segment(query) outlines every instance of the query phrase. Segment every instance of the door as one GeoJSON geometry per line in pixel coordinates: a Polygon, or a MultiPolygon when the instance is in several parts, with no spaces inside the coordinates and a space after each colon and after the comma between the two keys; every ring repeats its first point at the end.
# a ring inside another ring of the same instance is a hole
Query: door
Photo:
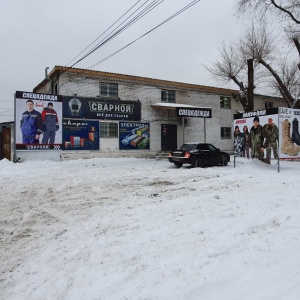
{"type": "Polygon", "coordinates": [[[164,151],[168,151],[173,149],[177,149],[177,125],[163,124],[161,124],[161,150],[164,151]]]}
{"type": "Polygon", "coordinates": [[[1,159],[7,158],[5,159],[11,160],[11,129],[9,128],[2,128],[1,137],[1,159]]]}

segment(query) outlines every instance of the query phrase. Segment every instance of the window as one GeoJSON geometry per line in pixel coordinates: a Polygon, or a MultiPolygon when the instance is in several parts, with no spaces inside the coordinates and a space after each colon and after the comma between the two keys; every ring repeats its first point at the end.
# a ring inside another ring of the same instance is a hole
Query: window
{"type": "Polygon", "coordinates": [[[103,138],[117,138],[118,136],[118,124],[116,123],[100,122],[100,137],[103,138]]]}
{"type": "Polygon", "coordinates": [[[220,99],[220,108],[229,109],[231,109],[231,97],[227,97],[221,96],[220,99]]]}
{"type": "Polygon", "coordinates": [[[269,109],[273,108],[273,102],[265,102],[265,109],[269,109]]]}
{"type": "Polygon", "coordinates": [[[231,127],[221,127],[221,139],[231,139],[231,127]]]}
{"type": "Polygon", "coordinates": [[[100,96],[104,97],[117,98],[118,98],[118,85],[113,83],[106,83],[100,82],[100,96]]]}
{"type": "Polygon", "coordinates": [[[175,91],[169,90],[162,90],[161,93],[161,101],[166,102],[175,103],[175,91]]]}

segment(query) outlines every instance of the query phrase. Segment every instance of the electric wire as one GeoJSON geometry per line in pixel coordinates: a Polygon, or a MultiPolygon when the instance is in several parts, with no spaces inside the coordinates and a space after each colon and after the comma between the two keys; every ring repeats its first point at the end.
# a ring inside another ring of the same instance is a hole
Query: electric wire
{"type": "Polygon", "coordinates": [[[65,66],[68,66],[70,64],[85,51],[92,45],[102,36],[111,28],[120,20],[134,7],[142,0],[137,1],[130,9],[129,9],[120,17],[110,26],[100,35],[84,49],[65,66]]]}
{"type": "Polygon", "coordinates": [[[74,63],[71,67],[72,67],[80,62],[110,41],[132,25],[143,17],[163,2],[165,1],[163,0],[156,0],[154,1],[153,1],[145,8],[135,16],[131,19],[122,27],[118,30],[117,29],[134,14],[144,5],[147,1],[136,10],[116,28],[103,39],[93,48],[89,51],[82,57],[74,63]]]}
{"type": "Polygon", "coordinates": [[[131,42],[113,53],[99,61],[94,64],[87,69],[91,69],[110,58],[116,54],[120,52],[139,40],[153,31],[163,25],[183,12],[199,2],[201,0],[195,0],[190,3],[162,22],[144,34],[131,42]]]}
{"type": "MultiPolygon", "coordinates": [[[[130,43],[101,60],[91,66],[90,68],[93,68],[103,62],[107,60],[111,57],[120,52],[134,43],[140,39],[153,31],[159,27],[166,23],[194,5],[198,3],[201,0],[194,0],[171,16],[153,28],[141,36],[130,43]]],[[[68,71],[71,67],[66,67],[66,69],[61,72],[61,74],[68,71]]],[[[82,71],[83,74],[86,72],[82,71]]]]}
{"type": "MultiPolygon", "coordinates": [[[[153,3],[159,1],[158,0],[154,1],[150,4],[141,12],[131,20],[124,26],[116,32],[114,34],[113,32],[125,22],[129,17],[124,21],[115,29],[109,34],[113,34],[111,36],[107,35],[106,38],[107,39],[104,39],[96,46],[80,59],[75,63],[70,67],[72,67],[87,57],[114,38],[126,29],[133,24],[142,17],[150,11],[149,8],[150,7],[154,4],[153,3]],[[145,13],[143,12],[146,10],[149,10],[145,13]]],[[[151,11],[153,9],[152,7],[151,11]]],[[[134,14],[136,12],[135,10],[134,14]]],[[[132,15],[131,13],[130,17],[132,15]]],[[[161,0],[163,1],[165,0],[161,0]]]]}

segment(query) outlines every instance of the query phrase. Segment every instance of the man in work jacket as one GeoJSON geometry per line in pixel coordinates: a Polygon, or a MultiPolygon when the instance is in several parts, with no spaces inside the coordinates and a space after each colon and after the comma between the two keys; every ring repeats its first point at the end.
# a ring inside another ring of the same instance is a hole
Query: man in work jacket
{"type": "Polygon", "coordinates": [[[54,144],[55,140],[55,136],[56,132],[59,128],[58,118],[56,112],[53,108],[53,102],[49,102],[47,106],[43,109],[42,114],[42,119],[44,123],[44,132],[42,142],[44,144],[54,144]]]}
{"type": "Polygon", "coordinates": [[[251,156],[252,158],[256,158],[264,162],[265,162],[264,158],[264,154],[263,141],[264,141],[263,130],[262,126],[259,123],[259,117],[255,116],[253,121],[253,125],[250,130],[249,138],[249,146],[251,149],[251,156]]]}
{"type": "Polygon", "coordinates": [[[270,163],[271,157],[271,150],[273,149],[274,158],[277,159],[278,159],[278,146],[277,146],[279,131],[277,126],[274,122],[273,124],[273,120],[270,116],[270,118],[268,118],[268,123],[263,126],[263,134],[265,138],[264,148],[266,148],[266,159],[267,163],[270,163]]]}
{"type": "Polygon", "coordinates": [[[39,144],[39,140],[40,136],[43,132],[42,127],[42,117],[39,111],[34,110],[34,103],[31,99],[26,101],[27,110],[22,115],[21,123],[20,126],[22,134],[24,144],[39,144]]]}

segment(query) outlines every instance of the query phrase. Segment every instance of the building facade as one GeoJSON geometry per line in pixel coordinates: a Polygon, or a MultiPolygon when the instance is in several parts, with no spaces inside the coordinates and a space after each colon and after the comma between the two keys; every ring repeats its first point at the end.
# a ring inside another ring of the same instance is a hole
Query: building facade
{"type": "MultiPolygon", "coordinates": [[[[34,88],[33,93],[43,93],[67,96],[88,97],[100,99],[124,101],[141,101],[141,123],[149,123],[151,134],[149,150],[134,150],[134,156],[138,152],[147,155],[176,148],[185,142],[206,142],[211,143],[223,150],[233,152],[233,115],[244,109],[234,96],[239,91],[228,89],[218,88],[184,83],[105,72],[55,66],[42,82],[34,88]],[[210,112],[210,116],[206,117],[202,114],[197,115],[188,112],[201,110],[210,112]],[[183,115],[178,114],[180,109],[186,111],[183,115]]],[[[115,153],[119,155],[122,151],[127,154],[133,151],[124,151],[120,149],[119,129],[121,120],[113,120],[107,119],[99,119],[100,125],[100,148],[99,153],[115,153]]],[[[254,110],[261,110],[272,107],[285,107],[286,103],[282,99],[267,96],[255,95],[254,110]]]]}

